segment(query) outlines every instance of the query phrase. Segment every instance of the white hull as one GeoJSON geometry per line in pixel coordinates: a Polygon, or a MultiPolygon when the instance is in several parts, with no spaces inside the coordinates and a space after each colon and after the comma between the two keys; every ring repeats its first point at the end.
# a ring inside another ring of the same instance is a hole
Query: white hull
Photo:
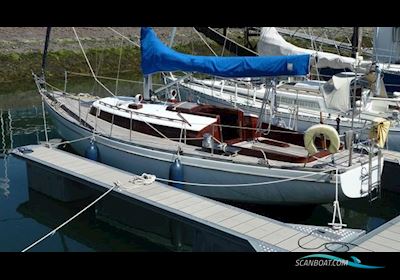
{"type": "MultiPolygon", "coordinates": [[[[299,179],[288,182],[251,186],[210,187],[186,185],[185,189],[191,192],[213,198],[260,204],[319,204],[332,202],[335,196],[335,184],[330,174],[320,173],[311,176],[306,179],[299,179]]],[[[188,156],[181,156],[181,161],[184,167],[184,181],[208,184],[239,184],[263,182],[267,182],[307,175],[315,172],[288,170],[240,164],[227,161],[226,162],[188,156]]],[[[99,160],[104,163],[136,174],[149,173],[161,178],[168,178],[169,168],[175,158],[175,154],[146,147],[132,144],[102,136],[96,136],[96,141],[99,151],[99,160]]],[[[59,133],[65,139],[72,140],[92,135],[91,131],[77,124],[67,120],[47,106],[53,121],[59,133]]],[[[345,187],[348,195],[350,189],[356,190],[355,195],[359,197],[367,194],[360,195],[360,188],[365,190],[365,180],[359,180],[353,181],[346,179],[339,189],[339,199],[349,199],[343,193],[341,187],[345,187]]],[[[89,144],[89,140],[83,140],[71,144],[80,155],[84,155],[85,150],[89,144]]],[[[350,178],[360,178],[362,165],[346,171],[350,174],[354,174],[350,178]]],[[[377,158],[374,158],[373,165],[377,166],[377,158]]]]}

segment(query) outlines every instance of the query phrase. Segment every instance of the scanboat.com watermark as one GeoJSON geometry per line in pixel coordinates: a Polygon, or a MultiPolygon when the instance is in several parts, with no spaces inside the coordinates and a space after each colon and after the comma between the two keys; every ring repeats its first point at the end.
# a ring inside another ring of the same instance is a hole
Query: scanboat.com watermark
{"type": "Polygon", "coordinates": [[[376,266],[361,264],[361,262],[357,257],[351,256],[352,260],[348,260],[338,257],[326,254],[313,254],[311,255],[305,256],[296,260],[295,266],[300,267],[315,266],[313,267],[319,266],[317,267],[326,266],[333,267],[337,266],[338,267],[347,266],[364,269],[375,269],[384,268],[384,266],[376,266]]]}

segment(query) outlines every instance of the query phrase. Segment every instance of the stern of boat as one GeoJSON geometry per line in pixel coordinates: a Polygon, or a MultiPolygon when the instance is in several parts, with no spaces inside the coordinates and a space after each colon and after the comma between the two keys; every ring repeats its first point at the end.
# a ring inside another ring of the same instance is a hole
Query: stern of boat
{"type": "Polygon", "coordinates": [[[350,198],[360,198],[365,197],[369,195],[371,196],[375,193],[379,193],[381,186],[381,177],[383,170],[384,160],[383,156],[373,156],[371,161],[367,161],[362,163],[357,164],[347,169],[344,173],[339,174],[339,178],[341,189],[344,195],[350,198]]]}

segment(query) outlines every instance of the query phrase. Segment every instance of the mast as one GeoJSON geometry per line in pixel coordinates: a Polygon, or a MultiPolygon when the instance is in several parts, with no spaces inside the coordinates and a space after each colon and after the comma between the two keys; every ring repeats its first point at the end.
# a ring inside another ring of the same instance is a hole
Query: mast
{"type": "Polygon", "coordinates": [[[352,52],[351,57],[356,58],[356,54],[358,50],[359,33],[359,27],[353,27],[353,31],[351,43],[352,43],[352,52]]]}
{"type": "Polygon", "coordinates": [[[144,100],[149,101],[150,99],[150,93],[152,90],[152,76],[150,73],[149,75],[145,75],[144,77],[143,92],[144,92],[143,96],[144,100]]]}
{"type": "Polygon", "coordinates": [[[362,28],[360,27],[354,27],[353,31],[352,46],[352,55],[355,59],[355,65],[354,69],[355,69],[354,73],[355,73],[353,94],[351,98],[352,98],[352,103],[351,101],[352,107],[351,129],[351,140],[349,152],[349,166],[353,165],[352,164],[352,154],[354,139],[354,116],[356,112],[355,110],[356,108],[356,101],[357,85],[358,75],[357,71],[360,61],[362,58],[360,55],[361,51],[362,35],[362,28]]]}
{"type": "Polygon", "coordinates": [[[357,48],[357,52],[360,57],[362,54],[362,45],[363,33],[363,29],[364,28],[360,27],[358,29],[358,35],[357,48]]]}
{"type": "Polygon", "coordinates": [[[360,55],[361,55],[362,34],[363,32],[362,27],[353,27],[352,44],[352,57],[355,58],[357,57],[357,54],[360,55]]]}
{"type": "Polygon", "coordinates": [[[45,77],[46,63],[47,58],[48,46],[50,38],[51,27],[47,27],[46,34],[44,49],[43,51],[42,64],[41,68],[42,72],[42,77],[43,82],[45,81],[45,77]]]}

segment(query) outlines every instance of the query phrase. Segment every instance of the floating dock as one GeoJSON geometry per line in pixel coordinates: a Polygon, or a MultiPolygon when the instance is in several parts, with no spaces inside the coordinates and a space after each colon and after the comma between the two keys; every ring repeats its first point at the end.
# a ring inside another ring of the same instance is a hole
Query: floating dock
{"type": "Polygon", "coordinates": [[[373,230],[352,243],[356,245],[349,251],[354,252],[400,252],[400,216],[397,217],[387,222],[381,226],[373,230]]]}
{"type": "Polygon", "coordinates": [[[400,170],[400,152],[393,151],[389,150],[382,150],[382,153],[385,160],[384,165],[382,176],[382,185],[384,190],[388,190],[393,192],[400,193],[400,183],[396,175],[397,174],[399,174],[400,170]]]}
{"type": "Polygon", "coordinates": [[[201,251],[249,251],[276,252],[291,251],[295,252],[326,251],[329,244],[329,250],[343,250],[343,246],[336,242],[351,243],[365,234],[363,230],[344,229],[334,230],[330,227],[289,224],[275,220],[229,205],[154,181],[146,184],[140,180],[133,180],[136,175],[54,148],[50,148],[40,145],[32,145],[13,149],[13,155],[27,160],[29,187],[54,198],[65,201],[71,201],[91,197],[96,197],[117,185],[108,195],[96,204],[96,213],[106,221],[135,233],[144,236],[153,236],[152,240],[161,240],[165,243],[170,243],[172,248],[176,250],[201,251]]]}

